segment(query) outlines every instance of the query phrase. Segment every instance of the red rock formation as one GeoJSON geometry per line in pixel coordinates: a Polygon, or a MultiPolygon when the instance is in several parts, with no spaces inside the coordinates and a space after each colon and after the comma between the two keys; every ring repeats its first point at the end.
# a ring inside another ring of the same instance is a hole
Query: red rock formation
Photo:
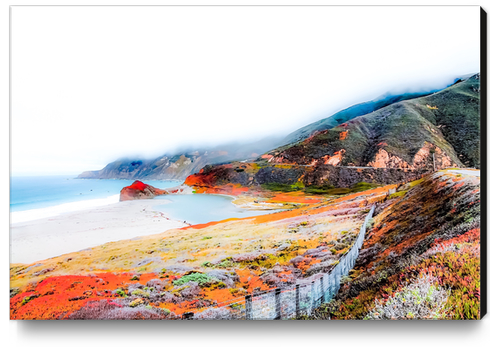
{"type": "Polygon", "coordinates": [[[433,167],[435,158],[435,166],[436,170],[443,169],[449,167],[457,167],[458,165],[444,152],[438,147],[430,143],[425,142],[424,146],[415,154],[412,165],[411,165],[399,157],[387,152],[384,148],[380,148],[376,154],[374,160],[368,163],[367,166],[379,168],[396,168],[419,169],[426,167],[433,167]],[[432,153],[436,154],[433,157],[432,153]]]}
{"type": "Polygon", "coordinates": [[[328,165],[330,165],[337,166],[342,160],[345,151],[346,150],[342,149],[339,151],[335,152],[333,156],[325,155],[327,156],[321,157],[324,159],[324,163],[328,165]]]}
{"type": "Polygon", "coordinates": [[[166,194],[168,194],[168,192],[164,190],[156,188],[150,185],[144,183],[138,180],[135,180],[132,185],[123,188],[120,193],[120,201],[132,200],[141,199],[151,199],[156,196],[166,194]]]}

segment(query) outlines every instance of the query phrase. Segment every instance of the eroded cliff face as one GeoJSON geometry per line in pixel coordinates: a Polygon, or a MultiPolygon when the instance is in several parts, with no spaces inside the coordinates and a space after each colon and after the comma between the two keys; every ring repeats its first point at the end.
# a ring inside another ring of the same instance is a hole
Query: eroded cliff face
{"type": "Polygon", "coordinates": [[[339,151],[335,152],[333,156],[325,155],[327,156],[322,157],[323,160],[324,158],[324,164],[336,166],[340,164],[343,158],[344,153],[345,155],[345,151],[346,150],[342,149],[339,151]]]}
{"type": "Polygon", "coordinates": [[[394,168],[413,169],[431,168],[437,170],[443,169],[449,167],[459,167],[459,165],[452,160],[449,156],[438,147],[425,141],[424,147],[420,148],[413,158],[413,162],[410,164],[399,157],[388,152],[384,148],[380,148],[377,152],[373,160],[366,165],[377,168],[394,168]]]}

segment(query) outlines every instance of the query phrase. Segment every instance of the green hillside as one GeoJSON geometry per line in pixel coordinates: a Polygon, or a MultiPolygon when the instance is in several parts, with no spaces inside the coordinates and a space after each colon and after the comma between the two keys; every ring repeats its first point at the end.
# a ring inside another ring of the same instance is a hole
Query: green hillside
{"type": "Polygon", "coordinates": [[[305,139],[315,132],[317,132],[333,128],[341,124],[359,116],[365,115],[384,107],[400,101],[407,100],[427,95],[428,93],[419,92],[421,93],[407,93],[394,95],[388,94],[383,95],[374,100],[354,105],[338,112],[329,117],[320,120],[305,126],[297,130],[285,137],[281,144],[284,145],[297,142],[305,139]]]}
{"type": "Polygon", "coordinates": [[[363,116],[355,118],[331,129],[323,131],[303,141],[276,149],[267,153],[265,157],[272,163],[287,163],[305,165],[327,163],[329,158],[337,156],[341,162],[333,165],[352,166],[369,166],[408,167],[419,168],[433,165],[434,157],[438,166],[458,166],[479,167],[480,163],[479,135],[480,131],[479,104],[479,92],[480,84],[479,73],[468,79],[431,95],[395,103],[363,116]]]}

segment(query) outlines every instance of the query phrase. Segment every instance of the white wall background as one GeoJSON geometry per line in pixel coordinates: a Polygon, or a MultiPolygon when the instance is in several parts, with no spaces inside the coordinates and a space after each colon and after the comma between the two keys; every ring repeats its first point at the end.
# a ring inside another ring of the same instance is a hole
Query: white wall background
{"type": "MultiPolygon", "coordinates": [[[[480,322],[386,322],[380,325],[373,322],[248,322],[244,324],[239,322],[176,324],[181,322],[9,322],[7,297],[8,279],[7,223],[8,219],[8,194],[4,194],[2,199],[4,232],[3,281],[3,339],[8,346],[133,346],[138,345],[191,346],[246,346],[261,345],[302,346],[306,345],[325,346],[377,346],[391,344],[398,346],[436,346],[445,345],[482,346],[486,344],[490,328],[489,317],[480,322]]],[[[3,112],[2,125],[3,163],[9,162],[9,135],[14,134],[15,126],[13,118],[12,123],[13,132],[9,132],[8,109],[9,105],[8,66],[9,57],[7,48],[9,39],[8,4],[38,4],[33,1],[12,1],[4,3],[0,6],[2,18],[0,22],[2,51],[0,55],[2,64],[2,92],[0,100],[3,112]]],[[[412,3],[425,4],[429,3],[442,5],[462,3],[458,1],[418,1],[412,3]]],[[[468,1],[468,4],[481,5],[489,12],[490,4],[488,0],[468,1]]],[[[9,173],[5,164],[1,182],[8,182],[9,173]]],[[[122,4],[132,1],[99,1],[91,3],[122,4]]],[[[69,0],[60,1],[55,0],[50,4],[77,4],[69,0]]],[[[332,1],[307,1],[311,4],[336,4],[332,1]]],[[[376,1],[377,4],[404,3],[400,1],[376,1]]],[[[420,21],[415,17],[409,26],[416,28],[420,21]]],[[[145,4],[168,3],[172,2],[146,0],[145,4]]],[[[278,3],[287,4],[295,1],[266,1],[272,4],[278,3]]],[[[237,3],[237,1],[213,1],[217,3],[237,3]]],[[[419,39],[424,42],[428,38],[424,36],[419,39]]],[[[72,128],[77,129],[78,125],[75,121],[72,128]]],[[[363,1],[350,1],[352,5],[363,1]]],[[[437,41],[437,36],[429,39],[437,41]]],[[[77,108],[84,105],[76,104],[77,108]]],[[[385,32],[391,34],[390,29],[385,32]]]]}

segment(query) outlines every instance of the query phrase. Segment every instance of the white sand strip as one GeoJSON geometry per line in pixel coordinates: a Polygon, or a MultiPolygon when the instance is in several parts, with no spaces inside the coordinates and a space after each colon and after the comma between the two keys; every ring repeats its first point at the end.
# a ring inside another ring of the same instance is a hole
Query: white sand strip
{"type": "Polygon", "coordinates": [[[80,211],[63,213],[57,216],[25,222],[10,224],[10,263],[29,263],[96,246],[109,242],[134,238],[140,236],[162,233],[167,230],[187,226],[183,222],[168,219],[162,212],[153,210],[153,206],[165,204],[167,200],[160,199],[156,200],[141,200],[120,202],[95,208],[80,211]]]}
{"type": "Polygon", "coordinates": [[[99,208],[102,206],[117,203],[119,200],[120,195],[118,194],[106,198],[85,200],[74,202],[66,203],[58,205],[42,208],[23,211],[19,211],[11,212],[10,216],[11,218],[11,223],[18,223],[32,221],[45,218],[52,217],[68,212],[75,212],[88,209],[99,208]]]}

